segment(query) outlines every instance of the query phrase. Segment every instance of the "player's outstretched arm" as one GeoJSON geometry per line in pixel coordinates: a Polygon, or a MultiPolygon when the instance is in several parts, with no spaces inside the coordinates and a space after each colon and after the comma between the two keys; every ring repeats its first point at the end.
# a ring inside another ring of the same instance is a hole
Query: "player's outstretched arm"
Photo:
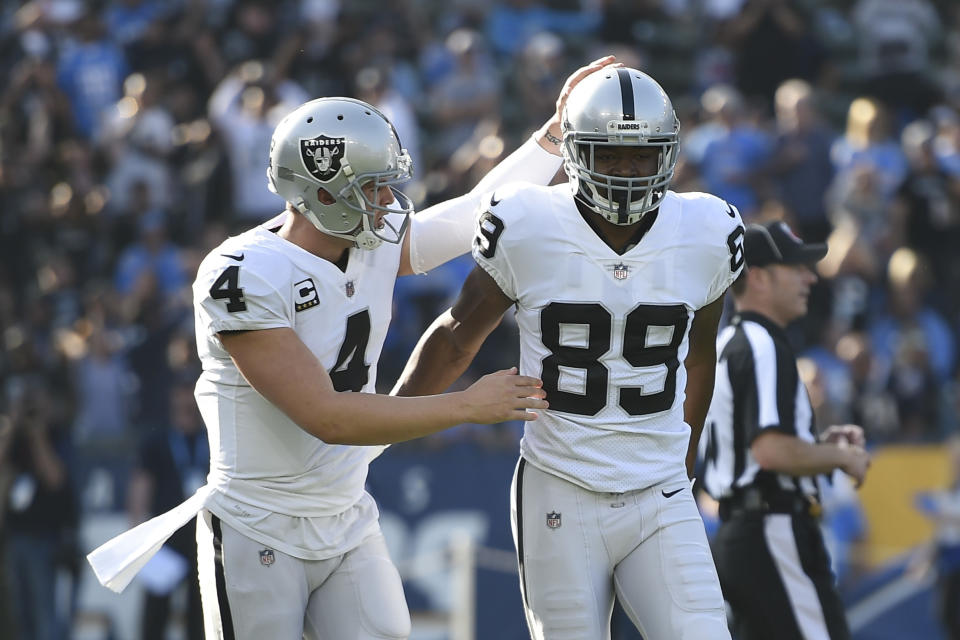
{"type": "Polygon", "coordinates": [[[529,140],[497,165],[467,194],[436,204],[412,217],[409,231],[404,239],[398,275],[424,273],[470,250],[477,210],[488,193],[510,182],[525,182],[544,185],[549,184],[561,166],[561,114],[571,90],[586,77],[605,68],[623,66],[612,56],[605,56],[575,71],[568,77],[557,98],[555,112],[529,140]]]}
{"type": "Polygon", "coordinates": [[[722,294],[718,299],[695,312],[690,332],[688,354],[684,362],[687,375],[684,406],[684,421],[692,428],[686,458],[688,477],[693,478],[694,469],[700,438],[713,393],[716,371],[716,343],[719,321],[722,314],[724,297],[722,294]]]}
{"type": "Polygon", "coordinates": [[[272,329],[221,333],[219,338],[238,368],[252,387],[281,410],[305,431],[329,444],[371,445],[392,443],[421,437],[464,422],[485,423],[536,419],[536,414],[526,410],[547,408],[539,379],[517,375],[515,370],[501,371],[485,376],[466,391],[418,398],[399,398],[376,394],[336,392],[327,371],[291,328],[272,329]]]}
{"type": "Polygon", "coordinates": [[[494,280],[480,267],[476,266],[467,278],[453,307],[445,312],[434,321],[421,338],[410,357],[400,378],[392,391],[392,395],[411,396],[439,393],[446,389],[462,375],[491,331],[498,325],[503,314],[513,303],[501,290],[494,280]]]}

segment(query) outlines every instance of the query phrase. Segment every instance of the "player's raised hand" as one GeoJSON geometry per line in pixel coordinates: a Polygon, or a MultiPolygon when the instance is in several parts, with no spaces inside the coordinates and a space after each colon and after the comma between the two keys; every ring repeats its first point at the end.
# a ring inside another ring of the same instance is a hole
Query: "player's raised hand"
{"type": "Polygon", "coordinates": [[[529,409],[545,409],[549,407],[545,399],[546,394],[539,379],[527,376],[519,376],[515,367],[485,375],[463,392],[467,403],[467,409],[475,423],[489,424],[512,420],[534,420],[539,416],[529,409]]]}
{"type": "Polygon", "coordinates": [[[616,68],[624,67],[622,63],[617,62],[615,55],[609,55],[597,59],[573,72],[566,80],[561,90],[556,103],[556,111],[554,115],[558,123],[562,117],[564,107],[569,96],[574,87],[585,78],[590,75],[607,67],[616,68]]]}
{"type": "Polygon", "coordinates": [[[609,55],[598,59],[574,71],[566,80],[558,96],[556,103],[556,111],[537,133],[537,142],[548,151],[557,155],[561,155],[561,146],[562,138],[561,121],[563,110],[570,93],[576,85],[588,76],[607,67],[616,68],[623,67],[622,63],[618,63],[615,56],[609,55]]]}

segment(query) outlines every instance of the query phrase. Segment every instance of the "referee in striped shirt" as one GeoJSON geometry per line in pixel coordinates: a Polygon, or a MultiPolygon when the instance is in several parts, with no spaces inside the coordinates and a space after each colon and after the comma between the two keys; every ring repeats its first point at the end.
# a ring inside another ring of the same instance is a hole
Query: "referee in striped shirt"
{"type": "Polygon", "coordinates": [[[784,330],[788,324],[806,314],[809,291],[816,278],[811,266],[826,255],[826,244],[804,244],[783,222],[748,226],[743,240],[748,271],[732,286],[737,314],[718,337],[718,361],[714,394],[707,418],[704,483],[709,494],[719,501],[721,524],[714,541],[714,556],[724,595],[734,613],[734,629],[739,640],[834,640],[851,638],[819,527],[818,476],[839,468],[861,485],[869,463],[861,428],[851,425],[833,426],[818,434],[809,397],[799,377],[795,356],[784,330]]]}

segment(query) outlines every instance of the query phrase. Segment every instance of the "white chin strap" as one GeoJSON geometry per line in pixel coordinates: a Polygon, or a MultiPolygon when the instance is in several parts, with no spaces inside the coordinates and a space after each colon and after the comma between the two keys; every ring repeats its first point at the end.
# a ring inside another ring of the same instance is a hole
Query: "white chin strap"
{"type": "Polygon", "coordinates": [[[361,225],[361,229],[356,235],[352,237],[358,248],[364,250],[372,250],[377,248],[383,243],[383,239],[374,232],[370,226],[371,216],[364,216],[361,225]]]}
{"type": "Polygon", "coordinates": [[[298,204],[297,208],[317,229],[326,235],[347,240],[355,243],[358,248],[365,250],[372,250],[377,248],[382,244],[383,240],[370,228],[370,216],[363,216],[359,230],[353,233],[339,233],[331,231],[323,227],[320,223],[316,215],[310,210],[298,204]]]}

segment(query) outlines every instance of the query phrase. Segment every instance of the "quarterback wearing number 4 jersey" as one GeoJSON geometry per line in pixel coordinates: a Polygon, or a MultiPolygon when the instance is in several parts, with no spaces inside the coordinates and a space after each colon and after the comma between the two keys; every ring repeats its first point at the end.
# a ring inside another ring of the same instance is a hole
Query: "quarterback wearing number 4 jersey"
{"type": "Polygon", "coordinates": [[[395,391],[413,395],[444,389],[467,365],[504,312],[513,305],[520,334],[521,373],[541,377],[550,407],[525,427],[512,489],[512,522],[520,569],[521,593],[533,639],[607,638],[615,595],[646,640],[729,638],[718,579],[688,479],[712,390],[717,328],[725,291],[743,270],[743,225],[735,208],[709,194],[677,194],[667,190],[675,166],[678,124],[668,97],[652,78],[634,69],[615,69],[590,76],[571,93],[562,122],[565,167],[571,184],[548,187],[517,185],[496,189],[480,214],[473,253],[477,263],[454,306],[434,323],[415,350],[395,391]]]}
{"type": "Polygon", "coordinates": [[[347,98],[323,98],[306,103],[282,120],[272,136],[268,174],[269,186],[287,201],[287,210],[275,219],[221,244],[203,260],[193,287],[198,348],[203,369],[195,394],[210,437],[211,463],[207,485],[180,506],[102,545],[88,556],[101,583],[121,591],[167,537],[193,517],[197,517],[198,565],[207,639],[393,640],[408,637],[411,627],[399,575],[387,552],[375,503],[364,489],[368,464],[387,444],[422,436],[464,422],[490,423],[533,419],[547,406],[538,380],[507,371],[487,375],[462,392],[419,398],[395,398],[373,394],[378,360],[390,320],[395,277],[425,271],[469,250],[480,195],[518,176],[546,184],[560,168],[559,150],[550,140],[560,133],[559,114],[568,93],[582,78],[615,62],[608,56],[573,73],[563,88],[556,113],[528,142],[493,169],[473,192],[412,216],[412,204],[396,186],[410,178],[410,162],[391,124],[371,105],[347,98]]]}

